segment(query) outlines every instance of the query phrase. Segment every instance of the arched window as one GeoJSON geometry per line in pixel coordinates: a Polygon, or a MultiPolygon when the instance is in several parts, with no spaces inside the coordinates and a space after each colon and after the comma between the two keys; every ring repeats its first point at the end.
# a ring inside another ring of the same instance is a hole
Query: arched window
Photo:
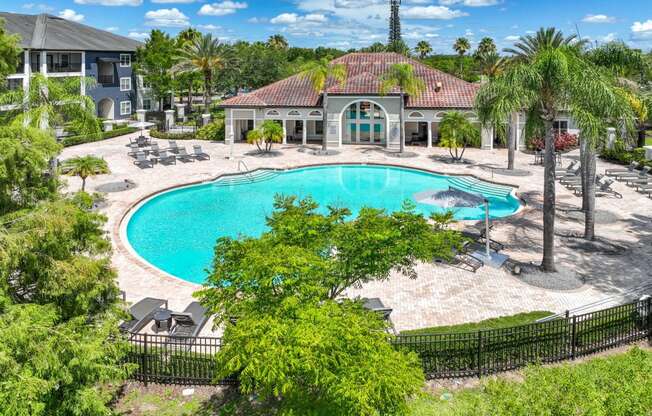
{"type": "Polygon", "coordinates": [[[288,116],[301,116],[301,113],[299,111],[295,110],[292,110],[287,113],[288,116]]]}
{"type": "Polygon", "coordinates": [[[421,112],[415,111],[413,112],[411,112],[408,116],[408,118],[416,118],[420,119],[425,117],[424,116],[421,112]]]}
{"type": "Polygon", "coordinates": [[[269,110],[268,112],[267,110],[266,116],[278,116],[281,114],[276,110],[269,110]]]}
{"type": "Polygon", "coordinates": [[[320,117],[322,117],[322,112],[318,110],[314,110],[309,113],[309,116],[320,117]]]}

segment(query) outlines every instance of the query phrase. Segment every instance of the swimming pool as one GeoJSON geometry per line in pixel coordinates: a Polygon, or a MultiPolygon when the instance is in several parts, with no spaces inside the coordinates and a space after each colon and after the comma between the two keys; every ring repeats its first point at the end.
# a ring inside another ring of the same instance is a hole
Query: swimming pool
{"type": "MultiPolygon", "coordinates": [[[[520,208],[520,203],[511,192],[512,188],[490,184],[467,176],[445,176],[408,168],[379,165],[324,165],[283,171],[261,170],[245,175],[222,177],[215,181],[175,189],[156,195],[140,203],[127,219],[125,231],[127,239],[134,251],[147,262],[170,274],[194,283],[203,283],[212,259],[216,238],[223,236],[258,236],[266,229],[265,217],[272,212],[274,194],[296,195],[300,197],[312,196],[324,210],[327,205],[350,208],[354,216],[364,206],[383,208],[389,211],[399,210],[406,199],[414,201],[413,194],[427,190],[447,189],[451,186],[483,194],[489,201],[491,217],[496,218],[511,215],[520,208]]],[[[483,207],[454,209],[456,219],[484,219],[483,207]]],[[[417,210],[426,215],[443,209],[432,205],[417,203],[417,210]]]]}

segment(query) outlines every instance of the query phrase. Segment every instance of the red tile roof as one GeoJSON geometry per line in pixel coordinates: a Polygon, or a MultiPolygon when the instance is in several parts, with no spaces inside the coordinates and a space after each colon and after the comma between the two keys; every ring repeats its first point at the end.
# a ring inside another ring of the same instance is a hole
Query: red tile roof
{"type": "MultiPolygon", "coordinates": [[[[380,95],[380,77],[394,63],[411,63],[416,75],[424,81],[426,88],[418,97],[408,97],[406,108],[472,108],[479,85],[471,83],[427,66],[417,61],[396,53],[350,53],[332,61],[335,64],[344,64],[347,68],[347,79],[343,86],[329,78],[326,89],[330,95],[380,95]],[[437,82],[441,82],[441,89],[436,91],[437,82]]],[[[314,91],[309,79],[297,74],[251,92],[230,98],[221,103],[221,107],[317,107],[321,105],[320,94],[314,91]]],[[[388,94],[398,94],[397,89],[388,94]]]]}

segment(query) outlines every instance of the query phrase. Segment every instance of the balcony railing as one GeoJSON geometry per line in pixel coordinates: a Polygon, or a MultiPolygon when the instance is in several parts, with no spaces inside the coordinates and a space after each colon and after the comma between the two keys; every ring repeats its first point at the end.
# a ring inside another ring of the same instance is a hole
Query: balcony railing
{"type": "Polygon", "coordinates": [[[71,63],[67,65],[55,64],[54,65],[50,64],[48,65],[47,70],[50,73],[60,73],[77,72],[81,72],[81,63],[71,63]]]}
{"type": "Polygon", "coordinates": [[[113,75],[98,75],[98,83],[102,84],[103,85],[112,85],[115,83],[115,79],[113,75]]]}

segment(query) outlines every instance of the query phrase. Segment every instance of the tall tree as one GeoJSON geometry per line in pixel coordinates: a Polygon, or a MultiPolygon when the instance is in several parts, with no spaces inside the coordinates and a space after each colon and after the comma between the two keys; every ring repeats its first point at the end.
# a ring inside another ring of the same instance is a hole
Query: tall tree
{"type": "Polygon", "coordinates": [[[400,0],[390,0],[390,15],[389,24],[388,45],[394,44],[402,40],[401,32],[400,13],[400,0]]]}
{"type": "Polygon", "coordinates": [[[203,76],[204,102],[204,111],[208,114],[210,110],[211,95],[213,79],[213,75],[215,71],[224,67],[225,63],[224,54],[225,46],[220,44],[218,38],[213,38],[212,34],[205,34],[201,36],[193,39],[178,50],[175,58],[176,62],[172,69],[173,72],[180,73],[199,73],[203,76]]]}
{"type": "Polygon", "coordinates": [[[384,95],[395,89],[399,90],[400,104],[400,153],[405,153],[404,109],[406,95],[416,98],[425,90],[425,83],[414,73],[414,69],[412,65],[408,63],[395,63],[385,73],[381,75],[381,94],[384,95]]]}
{"type": "Polygon", "coordinates": [[[91,155],[79,156],[64,161],[63,168],[67,175],[78,176],[82,179],[81,192],[85,191],[86,180],[87,178],[101,174],[105,174],[110,172],[107,162],[103,159],[91,155]]]}
{"type": "Polygon", "coordinates": [[[15,73],[20,61],[21,48],[20,47],[20,37],[16,34],[11,35],[6,32],[4,19],[0,19],[0,81],[3,81],[7,75],[15,73]]]}
{"type": "Polygon", "coordinates": [[[415,48],[415,52],[419,53],[419,58],[424,59],[429,55],[431,54],[433,50],[430,44],[426,41],[423,40],[418,42],[415,48]]]}
{"type": "Polygon", "coordinates": [[[478,130],[469,120],[464,114],[458,111],[448,111],[442,118],[440,123],[441,139],[441,146],[449,149],[449,152],[454,162],[458,162],[462,160],[467,146],[479,144],[480,138],[480,134],[478,130]],[[461,152],[457,149],[462,148],[461,152]]]}
{"type": "Polygon", "coordinates": [[[484,37],[480,41],[476,50],[473,56],[477,59],[482,56],[489,55],[497,53],[497,48],[493,39],[489,37],[484,37]]]}
{"type": "MultiPolygon", "coordinates": [[[[188,72],[190,73],[177,74],[176,80],[179,85],[185,85],[187,89],[187,94],[188,110],[192,111],[193,92],[195,85],[201,83],[201,74],[194,72],[188,72]]],[[[201,36],[201,32],[192,28],[187,28],[178,33],[176,40],[176,48],[177,50],[184,47],[189,43],[201,36]]]]}
{"type": "Polygon", "coordinates": [[[150,86],[152,94],[159,103],[159,109],[163,110],[163,100],[171,94],[174,90],[174,81],[170,70],[173,65],[173,59],[176,48],[176,41],[166,33],[157,29],[153,29],[148,38],[143,46],[138,48],[135,55],[134,66],[136,73],[142,77],[144,82],[150,86]]]}
{"type": "Polygon", "coordinates": [[[560,110],[567,110],[577,122],[584,140],[591,140],[605,133],[606,121],[620,114],[626,114],[630,110],[623,108],[620,96],[598,70],[583,57],[580,49],[572,39],[567,42],[560,32],[541,29],[537,35],[523,38],[516,44],[517,58],[503,73],[481,87],[476,97],[476,105],[480,119],[484,124],[503,122],[514,112],[525,110],[528,116],[526,131],[541,130],[545,135],[543,217],[543,247],[542,270],[549,272],[555,271],[554,242],[555,212],[555,179],[554,134],[553,122],[560,110]],[[536,38],[540,34],[546,34],[540,39],[536,38]]]}
{"type": "Polygon", "coordinates": [[[461,38],[457,38],[453,46],[453,48],[459,56],[459,69],[461,75],[463,71],[462,63],[463,65],[462,58],[471,47],[470,43],[468,39],[464,37],[459,37],[461,38]]]}
{"type": "Polygon", "coordinates": [[[284,50],[288,49],[289,45],[287,40],[283,35],[279,34],[274,34],[269,37],[266,44],[272,48],[284,50]]]}
{"type": "Polygon", "coordinates": [[[322,95],[323,134],[322,153],[327,154],[328,150],[327,132],[328,132],[327,118],[328,102],[328,95],[327,88],[330,86],[329,81],[335,84],[345,85],[347,77],[347,70],[344,64],[333,64],[327,56],[318,60],[309,62],[302,67],[301,72],[301,76],[309,80],[314,90],[322,95]]]}

